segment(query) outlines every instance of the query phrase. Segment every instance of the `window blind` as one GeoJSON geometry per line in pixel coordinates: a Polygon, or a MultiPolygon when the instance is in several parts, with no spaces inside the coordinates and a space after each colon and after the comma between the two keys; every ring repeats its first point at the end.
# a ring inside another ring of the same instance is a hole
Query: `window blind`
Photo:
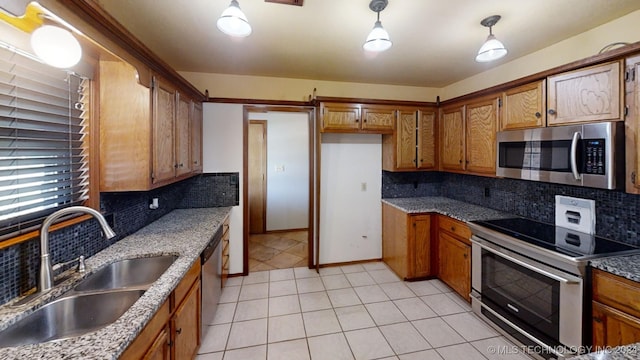
{"type": "Polygon", "coordinates": [[[59,208],[81,204],[88,199],[89,188],[88,153],[86,146],[86,131],[88,127],[88,80],[72,73],[54,68],[0,46],[0,240],[36,229],[45,217],[59,208]]]}

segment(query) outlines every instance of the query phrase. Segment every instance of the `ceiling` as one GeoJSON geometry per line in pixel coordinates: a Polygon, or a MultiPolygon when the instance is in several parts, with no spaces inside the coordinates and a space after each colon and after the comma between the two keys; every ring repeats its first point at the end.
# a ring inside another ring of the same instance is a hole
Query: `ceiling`
{"type": "Polygon", "coordinates": [[[379,16],[393,43],[392,49],[376,54],[365,52],[361,47],[376,19],[376,14],[368,8],[369,0],[304,0],[303,7],[252,0],[238,0],[253,29],[253,33],[245,38],[232,38],[216,29],[216,19],[229,4],[230,0],[96,0],[100,5],[161,58],[178,71],[233,74],[430,87],[442,87],[543,48],[639,9],[640,0],[392,0],[379,16]],[[509,54],[496,62],[480,64],[474,61],[475,54],[488,35],[488,29],[479,24],[482,19],[496,13],[503,17],[492,30],[509,50],[509,54]]]}

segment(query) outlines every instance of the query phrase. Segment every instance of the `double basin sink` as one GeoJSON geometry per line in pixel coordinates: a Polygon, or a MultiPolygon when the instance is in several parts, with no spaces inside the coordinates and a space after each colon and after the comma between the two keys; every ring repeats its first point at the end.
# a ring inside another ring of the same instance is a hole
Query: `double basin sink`
{"type": "Polygon", "coordinates": [[[70,291],[58,299],[46,304],[0,333],[0,347],[11,347],[30,344],[35,344],[82,335],[100,329],[114,322],[132,306],[144,293],[173,263],[178,257],[171,255],[122,260],[114,262],[100,269],[83,280],[70,291]]]}

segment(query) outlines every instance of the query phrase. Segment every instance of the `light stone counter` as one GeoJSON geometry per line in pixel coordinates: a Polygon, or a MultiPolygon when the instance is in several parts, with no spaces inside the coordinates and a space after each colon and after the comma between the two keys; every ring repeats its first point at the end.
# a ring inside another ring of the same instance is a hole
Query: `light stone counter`
{"type": "MultiPolygon", "coordinates": [[[[115,322],[99,330],[81,336],[34,345],[28,345],[10,348],[0,348],[0,359],[117,359],[121,354],[136,337],[178,284],[195,261],[200,261],[200,254],[230,212],[230,207],[216,208],[182,209],[175,210],[86,260],[87,271],[83,276],[87,276],[105,265],[121,259],[162,255],[178,255],[177,259],[159,279],[115,322]]],[[[12,308],[9,303],[0,307],[0,329],[4,329],[35,310],[45,302],[69,290],[81,279],[81,275],[75,274],[40,299],[27,310],[12,308]]]]}

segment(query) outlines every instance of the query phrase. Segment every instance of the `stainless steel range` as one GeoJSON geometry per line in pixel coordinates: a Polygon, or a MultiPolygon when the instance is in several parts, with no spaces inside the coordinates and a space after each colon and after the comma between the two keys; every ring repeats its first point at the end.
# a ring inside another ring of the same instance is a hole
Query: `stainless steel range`
{"type": "Polygon", "coordinates": [[[522,344],[537,357],[546,359],[570,357],[583,351],[585,345],[591,344],[589,313],[590,295],[584,291],[588,288],[586,272],[589,260],[609,256],[640,252],[638,248],[596,236],[522,218],[511,218],[485,221],[476,221],[469,224],[472,231],[472,305],[474,312],[489,322],[505,335],[522,344]]]}

